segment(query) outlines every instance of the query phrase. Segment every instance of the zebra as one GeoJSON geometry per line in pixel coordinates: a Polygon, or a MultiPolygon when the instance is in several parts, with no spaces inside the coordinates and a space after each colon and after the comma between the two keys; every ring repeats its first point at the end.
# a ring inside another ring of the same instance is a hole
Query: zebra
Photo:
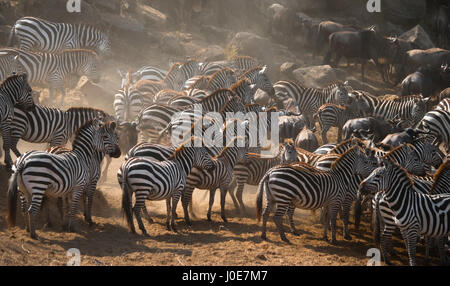
{"type": "Polygon", "coordinates": [[[232,66],[235,71],[236,71],[237,75],[242,75],[246,73],[248,71],[254,68],[256,68],[260,66],[260,64],[258,60],[252,57],[248,56],[239,56],[235,58],[234,58],[232,62],[232,66]]]}
{"type": "Polygon", "coordinates": [[[377,98],[365,92],[359,91],[352,91],[352,93],[360,98],[367,105],[372,112],[371,116],[376,117],[381,117],[387,120],[395,120],[399,119],[407,122],[409,126],[414,126],[421,120],[427,111],[427,106],[431,98],[425,98],[416,95],[391,99],[377,98]]]}
{"type": "Polygon", "coordinates": [[[42,201],[45,195],[67,198],[70,194],[72,197],[71,214],[66,225],[69,231],[74,231],[73,221],[77,212],[79,200],[87,189],[90,181],[92,158],[98,152],[105,153],[117,159],[121,154],[118,142],[118,137],[115,131],[116,122],[108,122],[104,123],[96,118],[89,121],[77,131],[73,144],[72,151],[61,155],[38,151],[29,151],[17,159],[14,172],[10,180],[8,192],[8,222],[10,226],[15,226],[17,196],[19,187],[21,193],[26,196],[26,200],[29,204],[28,212],[23,204],[22,211],[28,213],[27,227],[30,233],[31,238],[38,239],[35,230],[36,219],[39,213],[42,201]]]}
{"type": "Polygon", "coordinates": [[[407,247],[409,259],[409,265],[416,266],[416,244],[422,234],[430,238],[437,238],[439,242],[439,251],[441,259],[441,264],[445,264],[444,240],[450,233],[450,226],[448,223],[450,219],[450,195],[446,194],[434,195],[421,194],[413,190],[413,181],[405,170],[390,160],[383,160],[383,165],[375,170],[361,183],[359,191],[362,195],[370,193],[383,192],[387,203],[395,216],[397,226],[399,227],[407,247]]]}
{"type": "Polygon", "coordinates": [[[278,154],[274,157],[264,157],[259,154],[249,153],[248,158],[246,163],[238,162],[235,166],[233,172],[233,180],[230,189],[230,195],[237,210],[239,210],[243,215],[247,213],[245,205],[242,199],[243,192],[245,184],[254,185],[258,185],[262,178],[270,168],[280,164],[294,162],[298,161],[297,153],[294,145],[290,142],[283,142],[278,149],[278,154]]]}
{"type": "Polygon", "coordinates": [[[427,112],[421,121],[420,121],[419,125],[423,132],[429,136],[433,136],[435,138],[434,143],[438,144],[443,143],[447,150],[447,154],[450,150],[450,112],[442,109],[440,110],[434,110],[427,112]]]}
{"type": "Polygon", "coordinates": [[[28,82],[28,78],[27,74],[13,74],[5,79],[0,85],[0,126],[2,134],[3,144],[3,148],[5,155],[4,161],[7,169],[10,170],[12,162],[10,151],[12,141],[11,130],[11,126],[14,121],[14,114],[15,106],[25,111],[31,111],[36,107],[32,97],[32,90],[28,82]]]}
{"type": "Polygon", "coordinates": [[[113,105],[116,119],[120,122],[130,122],[134,121],[137,117],[142,108],[143,104],[141,95],[132,85],[126,85],[118,91],[115,95],[113,105]]]}
{"type": "Polygon", "coordinates": [[[70,76],[74,74],[85,75],[91,80],[96,83],[100,81],[99,64],[99,57],[94,51],[88,50],[67,50],[56,53],[29,52],[16,49],[0,49],[1,58],[9,58],[8,63],[2,61],[2,65],[0,68],[0,74],[2,76],[18,69],[19,72],[27,73],[30,84],[48,84],[50,92],[50,98],[54,98],[55,89],[62,93],[61,101],[61,105],[64,101],[65,95],[64,81],[70,76]]]}
{"type": "Polygon", "coordinates": [[[342,142],[342,128],[345,123],[349,120],[358,117],[359,113],[358,106],[351,105],[343,106],[335,105],[337,104],[326,103],[319,108],[317,112],[313,115],[313,119],[319,122],[321,128],[322,136],[322,143],[327,144],[328,142],[327,137],[327,133],[330,128],[334,126],[338,128],[338,133],[337,138],[338,142],[342,142]]]}
{"type": "Polygon", "coordinates": [[[338,83],[332,84],[323,89],[307,88],[292,81],[279,81],[274,84],[275,96],[278,100],[284,100],[292,99],[294,104],[297,106],[298,110],[302,112],[307,118],[308,122],[312,123],[312,116],[318,111],[319,107],[326,103],[332,103],[340,105],[345,105],[347,102],[349,97],[346,83],[338,83]]]}
{"type": "Polygon", "coordinates": [[[122,79],[121,88],[124,88],[127,83],[132,84],[134,84],[140,80],[149,80],[158,82],[163,80],[168,72],[168,71],[151,66],[145,66],[133,73],[130,69],[126,72],[121,70],[117,70],[122,79]]]}
{"type": "Polygon", "coordinates": [[[17,157],[22,156],[17,147],[19,139],[34,143],[49,143],[51,147],[61,145],[65,145],[77,130],[87,122],[97,117],[107,120],[112,118],[108,114],[101,110],[93,108],[79,107],[73,107],[65,111],[57,108],[52,108],[36,105],[34,109],[26,112],[15,107],[14,114],[15,119],[11,127],[11,148],[17,157]]]}
{"type": "Polygon", "coordinates": [[[267,67],[265,66],[258,66],[248,70],[244,73],[242,75],[240,78],[241,79],[245,78],[249,80],[251,84],[255,84],[256,88],[256,89],[260,89],[265,92],[272,98],[275,94],[275,90],[273,85],[267,74],[267,67]]]}
{"type": "Polygon", "coordinates": [[[186,95],[181,95],[171,98],[167,103],[168,105],[176,107],[184,107],[192,105],[199,102],[202,99],[200,99],[186,95]]]}
{"type": "MultiPolygon", "coordinates": [[[[323,239],[328,240],[327,235],[327,231],[330,219],[331,217],[332,235],[331,243],[336,243],[336,217],[339,209],[346,196],[347,186],[355,175],[367,176],[376,168],[377,164],[375,157],[371,156],[359,147],[354,146],[337,160],[329,171],[321,171],[307,164],[299,163],[277,166],[268,171],[259,184],[256,204],[258,221],[260,220],[262,212],[263,219],[261,239],[266,239],[266,226],[269,214],[274,206],[276,206],[274,218],[277,227],[282,240],[289,243],[284,233],[281,219],[287,212],[290,206],[305,209],[313,210],[324,207],[328,209],[329,216],[326,217],[324,225],[323,239]],[[263,199],[265,198],[266,203],[263,210],[263,199]]],[[[299,235],[292,223],[291,226],[292,230],[295,235],[299,235]]]]}
{"type": "Polygon", "coordinates": [[[201,139],[193,137],[178,148],[168,160],[160,162],[144,157],[134,157],[124,162],[120,168],[119,172],[122,178],[121,189],[122,187],[122,209],[126,215],[128,225],[131,233],[135,233],[135,229],[133,219],[133,212],[136,217],[140,229],[143,235],[148,235],[141,218],[141,210],[145,204],[145,199],[154,200],[166,200],[167,211],[166,228],[176,231],[174,218],[175,218],[176,209],[170,206],[172,199],[172,205],[175,207],[186,184],[186,178],[192,167],[199,167],[208,170],[212,170],[215,165],[207,151],[204,147],[195,147],[201,139]],[[134,192],[136,201],[132,209],[132,196],[134,192]]]}
{"type": "Polygon", "coordinates": [[[450,98],[446,98],[439,102],[440,103],[436,106],[435,110],[444,110],[448,112],[450,112],[450,98]]]}
{"type": "Polygon", "coordinates": [[[234,70],[233,70],[229,68],[223,68],[212,75],[208,82],[208,86],[207,84],[206,90],[213,92],[220,89],[227,89],[237,81],[237,79],[234,70]]]}
{"type": "Polygon", "coordinates": [[[227,222],[225,214],[225,197],[232,181],[233,169],[237,162],[246,163],[248,154],[248,143],[244,137],[235,137],[218,155],[214,157],[215,161],[215,166],[214,170],[210,171],[198,168],[193,168],[186,179],[186,185],[183,192],[182,199],[182,203],[184,211],[186,224],[190,226],[191,224],[187,207],[191,202],[194,188],[201,189],[206,189],[210,190],[210,200],[207,215],[208,221],[211,221],[211,215],[216,189],[219,188],[221,196],[221,216],[223,221],[227,222]]]}
{"type": "MultiPolygon", "coordinates": [[[[374,230],[374,234],[375,242],[381,246],[381,251],[384,259],[387,264],[390,264],[390,260],[387,251],[393,252],[392,243],[392,236],[397,227],[395,221],[395,216],[385,199],[385,193],[377,193],[372,200],[372,206],[373,210],[372,219],[374,230]],[[380,234],[380,228],[382,229],[380,234]]],[[[429,194],[433,184],[433,177],[424,177],[410,176],[414,183],[413,188],[414,191],[422,194],[429,194]]],[[[448,189],[444,191],[438,193],[448,193],[448,189]]]]}
{"type": "Polygon", "coordinates": [[[61,52],[70,49],[89,49],[94,50],[98,53],[107,55],[111,54],[110,40],[108,34],[97,28],[83,24],[56,23],[34,17],[23,17],[16,21],[11,30],[8,43],[9,48],[13,45],[14,38],[18,40],[19,49],[26,51],[32,50],[50,53],[61,52]]]}

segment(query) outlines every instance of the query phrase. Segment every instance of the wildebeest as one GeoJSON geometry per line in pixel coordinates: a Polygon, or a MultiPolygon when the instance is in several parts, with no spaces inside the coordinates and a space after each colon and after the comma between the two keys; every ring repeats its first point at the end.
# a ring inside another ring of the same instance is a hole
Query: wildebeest
{"type": "Polygon", "coordinates": [[[305,126],[309,126],[309,123],[307,119],[304,115],[291,115],[289,116],[280,116],[278,121],[280,142],[284,142],[285,139],[290,138],[294,140],[297,136],[302,130],[305,126]]]}
{"type": "Polygon", "coordinates": [[[437,48],[426,49],[428,50],[414,49],[407,52],[406,66],[407,66],[409,74],[422,66],[426,66],[428,65],[435,68],[439,68],[443,63],[450,62],[450,51],[445,49],[437,48]]]}
{"type": "Polygon", "coordinates": [[[344,140],[350,139],[352,135],[357,135],[361,132],[373,134],[373,141],[378,142],[383,139],[389,134],[402,131],[403,130],[400,126],[402,122],[387,121],[383,118],[379,117],[367,117],[363,118],[358,118],[349,120],[344,124],[343,128],[344,140]]]}
{"type": "Polygon", "coordinates": [[[394,133],[392,134],[388,134],[381,142],[382,144],[391,146],[392,147],[396,147],[405,144],[409,143],[410,144],[422,133],[412,128],[408,128],[403,131],[394,133]]]}
{"type": "Polygon", "coordinates": [[[335,55],[335,59],[333,65],[337,67],[342,56],[346,58],[355,60],[361,64],[362,79],[364,80],[364,75],[365,65],[367,61],[372,60],[374,61],[382,77],[384,78],[384,74],[380,62],[384,62],[386,57],[386,56],[381,53],[387,50],[383,47],[389,42],[389,38],[383,37],[376,32],[373,26],[372,27],[360,30],[361,31],[344,31],[332,33],[329,37],[329,49],[324,59],[324,64],[331,64],[332,55],[335,55]]]}
{"type": "Polygon", "coordinates": [[[313,130],[309,129],[308,126],[304,126],[304,127],[301,132],[297,135],[295,142],[295,146],[311,152],[315,151],[319,146],[316,136],[314,134],[313,130]]]}
{"type": "Polygon", "coordinates": [[[431,66],[425,66],[421,67],[415,72],[409,75],[402,81],[401,86],[401,95],[404,96],[420,94],[427,98],[433,96],[437,92],[439,92],[449,86],[450,86],[450,70],[447,63],[442,64],[440,68],[436,68],[431,66]]]}
{"type": "Polygon", "coordinates": [[[382,77],[385,82],[391,82],[395,86],[404,78],[406,74],[406,70],[407,52],[413,49],[412,45],[409,41],[395,37],[388,37],[380,46],[380,54],[384,56],[378,59],[380,65],[383,72],[382,77]]]}
{"type": "Polygon", "coordinates": [[[316,43],[315,47],[313,50],[313,56],[314,58],[316,52],[320,51],[323,46],[328,42],[329,38],[330,35],[336,32],[351,31],[355,32],[359,30],[359,28],[355,26],[345,25],[331,21],[322,21],[317,27],[317,36],[315,37],[316,43]]]}
{"type": "Polygon", "coordinates": [[[296,31],[300,28],[301,24],[300,18],[296,14],[294,10],[278,5],[273,11],[273,15],[271,19],[271,34],[276,38],[286,43],[291,43],[296,34],[296,31]]]}

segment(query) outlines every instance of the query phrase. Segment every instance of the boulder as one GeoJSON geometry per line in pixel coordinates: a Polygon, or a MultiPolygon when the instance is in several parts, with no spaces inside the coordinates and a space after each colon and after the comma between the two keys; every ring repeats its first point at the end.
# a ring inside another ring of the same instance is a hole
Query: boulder
{"type": "Polygon", "coordinates": [[[381,12],[386,18],[388,20],[395,23],[405,24],[412,23],[416,23],[420,21],[426,14],[427,9],[427,5],[426,0],[384,0],[381,4],[381,12]]]}
{"type": "Polygon", "coordinates": [[[169,34],[166,34],[161,38],[160,45],[161,50],[168,54],[177,55],[177,56],[181,56],[185,54],[185,48],[181,42],[180,38],[176,35],[172,33],[167,33],[169,34]]]}
{"type": "Polygon", "coordinates": [[[211,25],[201,25],[200,27],[201,31],[205,36],[207,41],[217,43],[225,43],[231,35],[232,31],[230,30],[215,26],[211,25]]]}
{"type": "Polygon", "coordinates": [[[2,25],[0,25],[0,45],[3,46],[7,46],[8,41],[11,28],[10,26],[2,25]]]}
{"type": "Polygon", "coordinates": [[[134,35],[139,34],[146,34],[146,30],[143,24],[134,19],[127,17],[122,17],[112,13],[103,12],[101,15],[101,20],[111,27],[112,29],[118,32],[122,32],[125,36],[130,33],[134,35]]]}
{"type": "Polygon", "coordinates": [[[230,43],[230,47],[234,50],[240,55],[246,55],[254,57],[265,63],[269,65],[273,65],[273,50],[272,45],[269,39],[259,36],[253,33],[247,32],[237,32],[233,38],[230,43]]]}
{"type": "Polygon", "coordinates": [[[195,54],[196,58],[202,61],[215,61],[222,60],[225,58],[225,54],[223,48],[217,45],[212,45],[205,48],[198,50],[199,51],[195,54]]]}
{"type": "Polygon", "coordinates": [[[425,30],[419,25],[416,25],[415,27],[409,30],[402,34],[399,38],[407,41],[411,43],[415,49],[422,49],[424,50],[429,49],[435,47],[429,36],[425,30]]]}
{"type": "Polygon", "coordinates": [[[93,2],[96,8],[98,8],[104,11],[106,11],[118,14],[120,13],[121,4],[121,0],[97,0],[93,2]]]}
{"type": "Polygon", "coordinates": [[[284,62],[280,67],[280,72],[282,76],[291,79],[293,79],[293,71],[301,67],[297,64],[293,62],[284,62]]]}
{"type": "Polygon", "coordinates": [[[299,68],[293,71],[293,75],[296,80],[304,86],[318,88],[322,88],[334,82],[339,81],[345,81],[345,73],[343,70],[330,67],[329,65],[323,65],[321,66],[315,66],[299,68]]]}

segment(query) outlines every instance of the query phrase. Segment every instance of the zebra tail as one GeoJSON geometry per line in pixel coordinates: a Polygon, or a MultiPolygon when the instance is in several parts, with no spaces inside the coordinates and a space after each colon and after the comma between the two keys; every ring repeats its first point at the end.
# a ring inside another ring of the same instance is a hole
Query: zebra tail
{"type": "Polygon", "coordinates": [[[129,193],[130,187],[128,181],[128,174],[127,169],[125,166],[123,169],[122,176],[122,180],[123,180],[121,185],[122,191],[122,212],[125,216],[130,230],[133,233],[135,233],[135,229],[133,221],[133,213],[131,205],[132,204],[130,191],[129,193]]]}
{"type": "Polygon", "coordinates": [[[7,201],[8,207],[7,222],[9,227],[14,227],[16,224],[17,202],[18,193],[18,189],[17,178],[20,172],[19,170],[16,170],[12,175],[10,179],[9,180],[9,185],[7,193],[7,201]]]}
{"type": "Polygon", "coordinates": [[[263,178],[260,183],[258,187],[258,193],[256,199],[256,218],[258,222],[261,220],[262,211],[263,197],[264,191],[267,191],[268,189],[268,172],[263,178]]]}
{"type": "Polygon", "coordinates": [[[15,26],[14,24],[11,28],[8,40],[7,46],[9,47],[13,47],[14,43],[15,30],[15,26]]]}
{"type": "Polygon", "coordinates": [[[373,230],[374,242],[377,244],[375,245],[380,245],[381,223],[381,215],[379,205],[379,197],[377,197],[375,201],[375,208],[373,211],[373,230]]]}

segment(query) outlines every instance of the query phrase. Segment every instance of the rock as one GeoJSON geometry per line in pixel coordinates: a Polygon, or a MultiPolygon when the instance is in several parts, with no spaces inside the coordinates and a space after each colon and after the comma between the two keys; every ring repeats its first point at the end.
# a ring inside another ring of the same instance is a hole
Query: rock
{"type": "Polygon", "coordinates": [[[212,45],[200,50],[196,53],[196,58],[202,61],[215,61],[222,60],[225,58],[225,54],[223,48],[217,45],[212,45]]]}
{"type": "Polygon", "coordinates": [[[402,24],[415,23],[419,22],[426,14],[427,9],[427,5],[426,0],[391,0],[387,1],[382,1],[381,8],[382,13],[389,21],[402,24]]]}
{"type": "Polygon", "coordinates": [[[405,40],[409,42],[413,45],[414,48],[421,49],[429,49],[435,47],[429,36],[423,28],[419,25],[416,26],[403,34],[398,38],[405,40]]]}
{"type": "Polygon", "coordinates": [[[297,1],[295,2],[297,11],[308,12],[317,12],[325,10],[327,10],[328,6],[328,1],[326,0],[303,0],[301,1],[297,1]]]}
{"type": "Polygon", "coordinates": [[[315,66],[299,68],[293,71],[293,75],[298,82],[307,87],[322,88],[328,85],[337,81],[345,81],[345,73],[343,70],[330,67],[329,65],[323,65],[321,66],[315,66]]]}
{"type": "Polygon", "coordinates": [[[160,44],[160,48],[166,53],[181,56],[185,54],[185,49],[180,40],[175,34],[169,33],[170,34],[165,34],[161,39],[160,44]]]}
{"type": "Polygon", "coordinates": [[[256,258],[264,261],[267,261],[267,259],[265,255],[264,254],[260,254],[256,256],[256,258]]]}
{"type": "Polygon", "coordinates": [[[115,14],[104,12],[105,13],[101,13],[101,17],[102,21],[110,25],[112,29],[116,30],[119,32],[121,32],[126,35],[128,33],[137,34],[135,33],[142,34],[146,34],[146,30],[144,26],[139,22],[138,21],[131,18],[126,17],[121,17],[115,14]]]}
{"type": "Polygon", "coordinates": [[[265,92],[260,89],[259,89],[255,92],[254,97],[254,102],[262,106],[268,106],[271,100],[271,99],[268,93],[265,92]]]}
{"type": "Polygon", "coordinates": [[[211,25],[201,25],[201,31],[205,36],[207,41],[217,43],[225,43],[228,39],[232,32],[231,30],[226,29],[211,25]]]}
{"type": "Polygon", "coordinates": [[[269,65],[273,64],[273,50],[271,42],[266,38],[257,35],[249,32],[237,32],[233,38],[230,43],[230,47],[237,50],[235,51],[240,55],[246,55],[254,57],[263,62],[269,65]]]}
{"type": "MultiPolygon", "coordinates": [[[[81,92],[84,96],[89,106],[94,107],[101,108],[105,109],[105,102],[109,102],[111,97],[111,93],[106,90],[105,88],[98,84],[94,83],[83,76],[80,80],[76,88],[76,90],[81,92]]],[[[106,109],[111,109],[110,107],[106,109]]]]}
{"type": "Polygon", "coordinates": [[[291,62],[284,62],[280,67],[280,71],[283,76],[288,78],[293,79],[293,74],[292,74],[294,70],[298,69],[300,67],[298,64],[291,62]]]}
{"type": "Polygon", "coordinates": [[[0,15],[0,25],[6,25],[7,23],[7,21],[5,17],[1,14],[0,15]]]}
{"type": "Polygon", "coordinates": [[[384,93],[384,89],[382,88],[380,89],[369,84],[365,82],[363,82],[358,79],[354,77],[348,77],[344,79],[346,80],[344,81],[348,81],[348,85],[352,87],[353,90],[363,90],[373,95],[383,95],[384,93]]]}
{"type": "Polygon", "coordinates": [[[148,5],[142,4],[138,4],[136,11],[137,14],[142,20],[145,24],[146,27],[160,28],[164,28],[166,26],[167,22],[167,16],[158,10],[148,5]]]}

